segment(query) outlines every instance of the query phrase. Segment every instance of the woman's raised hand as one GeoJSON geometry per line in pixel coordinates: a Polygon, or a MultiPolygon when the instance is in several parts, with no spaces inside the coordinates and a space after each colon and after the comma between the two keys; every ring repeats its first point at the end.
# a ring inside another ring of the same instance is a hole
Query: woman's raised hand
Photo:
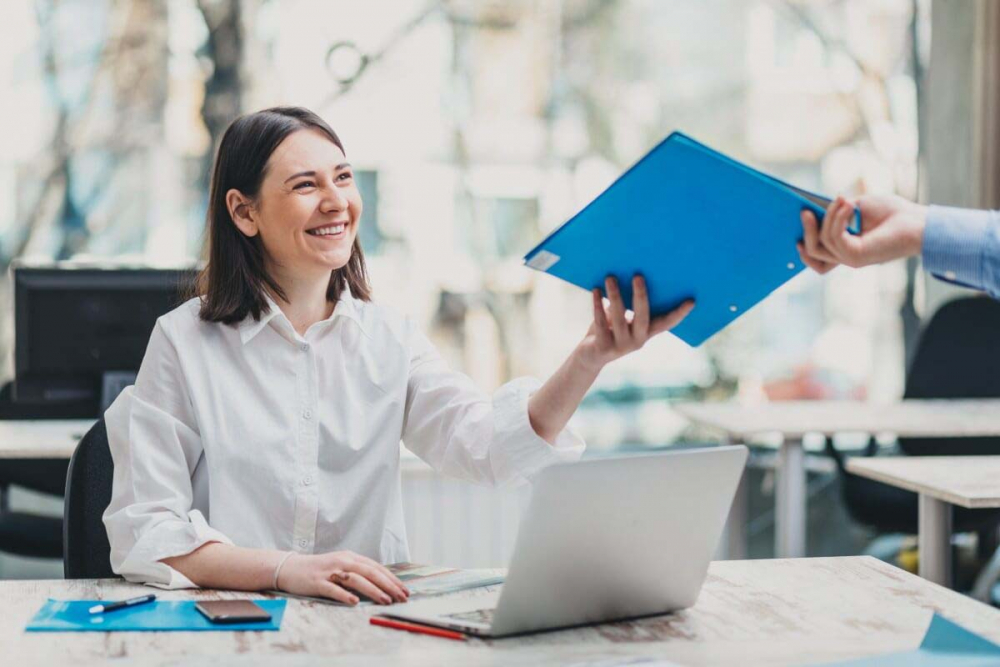
{"type": "Polygon", "coordinates": [[[352,606],[359,602],[358,593],[380,604],[391,604],[395,602],[405,602],[410,594],[403,582],[384,566],[369,558],[349,551],[339,551],[316,555],[296,554],[290,557],[280,570],[277,588],[286,592],[305,596],[326,597],[352,606]]]}
{"type": "Polygon", "coordinates": [[[642,276],[636,275],[633,279],[633,316],[628,318],[616,278],[610,276],[604,281],[610,305],[604,306],[600,289],[595,288],[592,293],[594,313],[594,319],[579,349],[588,363],[598,369],[610,362],[640,348],[651,338],[676,326],[688,315],[694,306],[693,300],[686,301],[672,311],[651,320],[646,282],[642,276]]]}

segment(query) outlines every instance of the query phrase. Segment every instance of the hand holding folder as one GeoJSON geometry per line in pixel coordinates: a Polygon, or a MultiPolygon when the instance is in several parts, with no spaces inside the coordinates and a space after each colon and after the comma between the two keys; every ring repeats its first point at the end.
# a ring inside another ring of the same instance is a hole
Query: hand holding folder
{"type": "Polygon", "coordinates": [[[839,198],[826,209],[826,223],[821,227],[810,211],[802,211],[804,239],[798,250],[802,261],[822,275],[841,264],[856,268],[921,254],[924,231],[926,224],[927,208],[898,196],[865,195],[852,202],[839,198]],[[845,233],[846,221],[855,216],[860,216],[863,233],[858,235],[845,233]]]}
{"type": "MultiPolygon", "coordinates": [[[[694,347],[701,344],[805,268],[796,248],[803,234],[800,212],[805,208],[821,219],[830,200],[795,187],[738,162],[676,131],[660,143],[592,202],[534,248],[523,258],[530,268],[546,272],[585,289],[602,288],[607,275],[616,277],[626,306],[632,308],[632,275],[642,274],[647,282],[652,316],[665,314],[690,298],[698,305],[672,332],[694,347]]],[[[860,231],[860,218],[856,215],[850,226],[853,233],[860,231]]]]}

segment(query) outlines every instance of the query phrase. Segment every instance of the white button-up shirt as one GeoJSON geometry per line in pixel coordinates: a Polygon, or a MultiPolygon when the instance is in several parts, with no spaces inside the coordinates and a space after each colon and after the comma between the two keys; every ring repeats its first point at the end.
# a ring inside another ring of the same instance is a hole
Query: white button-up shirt
{"type": "Polygon", "coordinates": [[[152,334],[135,385],[126,389],[104,415],[114,464],[113,498],[103,517],[110,541],[112,570],[128,579],[170,588],[193,587],[192,582],[160,560],[189,553],[210,541],[315,554],[347,548],[385,563],[409,560],[400,489],[400,441],[437,471],[488,485],[524,481],[547,464],[579,458],[585,443],[567,428],[552,446],[537,435],[529,423],[527,404],[539,381],[520,378],[500,387],[491,398],[478,390],[467,376],[449,369],[435,348],[411,321],[382,306],[358,300],[346,290],[330,317],[299,335],[274,301],[259,322],[249,318],[236,326],[200,321],[199,300],[193,299],[159,319],[152,334]]]}

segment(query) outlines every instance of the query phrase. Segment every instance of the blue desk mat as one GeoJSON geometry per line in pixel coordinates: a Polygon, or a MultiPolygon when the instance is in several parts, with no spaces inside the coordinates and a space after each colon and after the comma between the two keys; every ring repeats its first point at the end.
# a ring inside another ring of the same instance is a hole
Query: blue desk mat
{"type": "Polygon", "coordinates": [[[157,601],[103,614],[90,615],[89,608],[107,601],[99,600],[78,600],[70,601],[49,599],[30,621],[26,628],[28,632],[145,631],[272,631],[280,629],[287,600],[252,600],[271,615],[271,620],[266,622],[223,624],[212,624],[195,607],[196,601],[157,601]]]}
{"type": "Polygon", "coordinates": [[[1000,664],[1000,647],[992,642],[935,613],[919,648],[909,651],[834,663],[824,663],[825,667],[831,667],[835,665],[847,667],[936,667],[940,666],[959,667],[994,667],[1000,664]]]}

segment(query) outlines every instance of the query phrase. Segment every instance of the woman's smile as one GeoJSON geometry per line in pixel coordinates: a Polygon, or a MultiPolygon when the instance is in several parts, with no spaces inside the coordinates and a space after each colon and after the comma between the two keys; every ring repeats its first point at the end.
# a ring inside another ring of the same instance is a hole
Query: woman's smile
{"type": "Polygon", "coordinates": [[[324,240],[337,240],[345,236],[348,224],[344,222],[329,224],[324,226],[307,229],[306,233],[311,236],[324,240]]]}

